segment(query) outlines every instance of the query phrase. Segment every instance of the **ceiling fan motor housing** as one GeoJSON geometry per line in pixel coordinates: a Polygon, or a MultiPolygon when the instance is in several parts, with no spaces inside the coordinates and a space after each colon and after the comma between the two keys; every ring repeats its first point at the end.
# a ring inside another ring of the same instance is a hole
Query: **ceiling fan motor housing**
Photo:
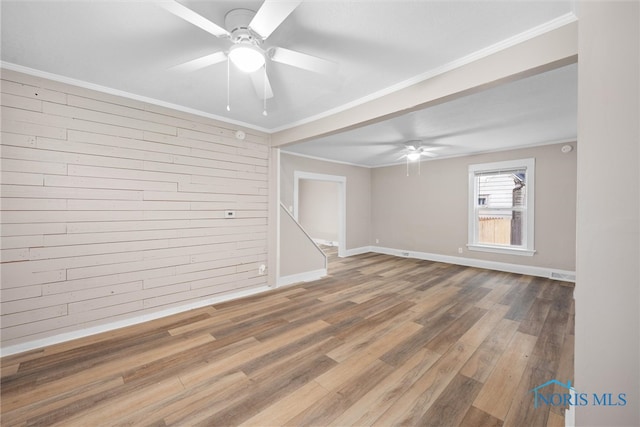
{"type": "Polygon", "coordinates": [[[254,11],[246,9],[234,9],[227,13],[225,17],[225,26],[231,35],[231,41],[234,43],[250,43],[256,46],[260,45],[263,39],[248,26],[256,13],[254,11]]]}

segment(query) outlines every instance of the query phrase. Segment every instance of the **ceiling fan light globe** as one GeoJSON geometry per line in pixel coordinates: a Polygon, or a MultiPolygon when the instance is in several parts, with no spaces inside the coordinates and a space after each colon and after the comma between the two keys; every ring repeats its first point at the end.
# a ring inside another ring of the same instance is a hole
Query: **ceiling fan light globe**
{"type": "Polygon", "coordinates": [[[242,71],[246,73],[251,73],[261,68],[265,63],[265,58],[263,52],[253,45],[239,44],[232,46],[229,52],[229,57],[236,67],[237,67],[242,71]]]}
{"type": "Polygon", "coordinates": [[[407,157],[409,161],[415,161],[419,159],[420,157],[420,153],[418,152],[412,152],[408,154],[407,157]]]}

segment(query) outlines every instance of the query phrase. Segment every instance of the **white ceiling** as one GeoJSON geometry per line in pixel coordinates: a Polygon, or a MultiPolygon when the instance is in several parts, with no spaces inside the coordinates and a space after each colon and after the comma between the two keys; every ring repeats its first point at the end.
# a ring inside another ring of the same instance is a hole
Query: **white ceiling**
{"type": "MultiPolygon", "coordinates": [[[[150,1],[1,1],[1,59],[6,67],[40,72],[109,88],[268,132],[286,129],[356,104],[404,83],[436,71],[464,58],[554,22],[565,22],[572,17],[573,1],[304,1],[265,41],[265,47],[278,46],[333,60],[340,65],[337,75],[324,76],[270,61],[266,64],[275,97],[267,102],[268,116],[262,116],[263,106],[248,77],[231,67],[230,107],[227,112],[227,62],[192,72],[177,72],[170,67],[230,47],[230,41],[216,37],[180,19],[150,1]]],[[[394,163],[400,154],[395,147],[407,140],[424,139],[427,144],[444,146],[436,152],[444,156],[569,140],[576,138],[576,66],[568,66],[363,128],[285,148],[304,154],[370,166],[394,163]]],[[[233,8],[259,9],[263,1],[201,1],[185,0],[181,3],[223,27],[225,14],[233,8]]]]}
{"type": "Polygon", "coordinates": [[[364,127],[286,147],[284,151],[364,166],[373,167],[405,162],[406,146],[407,141],[417,140],[439,158],[564,142],[575,141],[577,129],[577,65],[573,64],[558,69],[506,84],[448,102],[364,127]]]}

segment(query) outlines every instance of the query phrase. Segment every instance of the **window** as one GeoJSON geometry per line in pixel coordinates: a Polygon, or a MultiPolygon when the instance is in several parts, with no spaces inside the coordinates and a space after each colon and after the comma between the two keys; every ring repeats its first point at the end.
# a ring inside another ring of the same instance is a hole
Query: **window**
{"type": "Polygon", "coordinates": [[[534,179],[535,159],[525,159],[513,161],[469,165],[469,238],[468,249],[473,250],[524,255],[534,255],[534,179]]]}

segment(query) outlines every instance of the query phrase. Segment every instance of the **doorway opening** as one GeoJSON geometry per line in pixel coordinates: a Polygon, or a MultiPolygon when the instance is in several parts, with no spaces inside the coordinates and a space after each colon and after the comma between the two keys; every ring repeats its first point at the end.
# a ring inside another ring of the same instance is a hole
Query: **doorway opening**
{"type": "Polygon", "coordinates": [[[294,171],[293,216],[319,245],[337,246],[339,257],[345,257],[346,245],[346,177],[342,176],[319,174],[300,171],[294,171]]]}

